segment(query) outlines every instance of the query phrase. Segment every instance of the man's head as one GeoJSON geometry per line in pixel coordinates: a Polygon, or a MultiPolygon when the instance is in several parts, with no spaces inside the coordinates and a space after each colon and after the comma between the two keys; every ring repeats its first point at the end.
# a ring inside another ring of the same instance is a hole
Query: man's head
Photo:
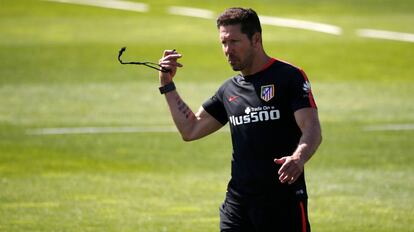
{"type": "Polygon", "coordinates": [[[217,27],[218,29],[222,26],[236,25],[241,24],[241,32],[246,35],[251,41],[253,36],[257,32],[262,33],[262,30],[258,16],[254,10],[236,7],[234,8],[228,8],[218,17],[217,22],[217,27]]]}
{"type": "Polygon", "coordinates": [[[240,71],[244,74],[247,74],[254,70],[254,63],[257,58],[264,53],[262,45],[261,28],[259,19],[255,11],[251,9],[237,8],[228,8],[217,18],[217,24],[220,34],[220,38],[223,48],[224,53],[229,63],[234,71],[240,71]]]}

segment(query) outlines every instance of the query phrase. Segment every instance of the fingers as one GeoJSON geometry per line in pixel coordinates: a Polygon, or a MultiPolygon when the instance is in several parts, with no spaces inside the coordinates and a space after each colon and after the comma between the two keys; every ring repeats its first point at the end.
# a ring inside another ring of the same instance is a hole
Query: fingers
{"type": "MultiPolygon", "coordinates": [[[[163,56],[160,60],[160,63],[165,62],[171,61],[176,62],[177,60],[178,59],[182,57],[182,55],[176,52],[175,48],[174,50],[165,50],[163,56]]],[[[180,65],[182,66],[181,63],[180,65]]]]}
{"type": "Polygon", "coordinates": [[[288,156],[287,157],[283,157],[279,159],[275,159],[274,162],[277,164],[282,164],[282,165],[278,171],[279,179],[280,183],[286,183],[291,184],[295,182],[303,172],[303,164],[297,160],[292,159],[292,157],[288,156]]]}
{"type": "Polygon", "coordinates": [[[279,181],[280,179],[281,183],[286,183],[291,184],[295,182],[300,175],[301,173],[295,166],[294,168],[292,164],[291,166],[286,169],[285,171],[281,172],[280,176],[279,177],[279,181]]]}
{"type": "Polygon", "coordinates": [[[163,57],[159,60],[159,64],[162,69],[167,71],[163,71],[159,72],[160,81],[161,85],[167,84],[167,83],[171,82],[176,73],[178,67],[183,67],[182,63],[177,62],[178,59],[182,57],[182,55],[178,53],[174,50],[165,50],[163,54],[163,57]]]}
{"type": "Polygon", "coordinates": [[[173,53],[177,54],[176,50],[174,49],[172,50],[164,50],[163,57],[167,56],[171,54],[175,54],[173,53]]]}
{"type": "Polygon", "coordinates": [[[279,159],[274,159],[274,162],[277,164],[282,164],[286,161],[286,157],[283,157],[279,159]]]}
{"type": "Polygon", "coordinates": [[[181,63],[177,62],[177,58],[172,57],[172,58],[168,56],[160,60],[159,64],[162,65],[160,66],[166,69],[169,69],[179,67],[183,67],[183,65],[181,63]]]}
{"type": "Polygon", "coordinates": [[[183,65],[181,63],[177,62],[178,59],[182,57],[182,55],[176,52],[175,49],[173,50],[165,50],[163,56],[159,61],[159,65],[163,68],[167,70],[174,70],[178,67],[183,67],[183,65]]]}

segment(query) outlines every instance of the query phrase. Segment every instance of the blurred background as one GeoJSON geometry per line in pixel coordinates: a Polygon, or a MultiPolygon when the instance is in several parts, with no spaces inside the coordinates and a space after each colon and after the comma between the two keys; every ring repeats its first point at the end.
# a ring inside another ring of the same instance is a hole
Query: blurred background
{"type": "Polygon", "coordinates": [[[173,124],[164,99],[158,92],[158,73],[145,67],[120,65],[117,60],[119,48],[127,46],[123,60],[158,62],[164,49],[175,49],[183,54],[182,65],[175,79],[178,91],[194,111],[228,78],[235,75],[227,63],[221,49],[215,19],[225,8],[236,6],[252,8],[261,16],[265,49],[270,56],[287,61],[304,69],[311,81],[321,120],[324,140],[319,150],[307,165],[310,221],[314,231],[414,231],[414,172],[414,79],[414,2],[409,0],[340,0],[181,1],[168,0],[154,1],[80,0],[43,1],[37,0],[1,0],[0,5],[0,231],[218,231],[218,208],[223,200],[230,173],[231,143],[227,128],[202,140],[189,143],[182,142],[173,124]]]}

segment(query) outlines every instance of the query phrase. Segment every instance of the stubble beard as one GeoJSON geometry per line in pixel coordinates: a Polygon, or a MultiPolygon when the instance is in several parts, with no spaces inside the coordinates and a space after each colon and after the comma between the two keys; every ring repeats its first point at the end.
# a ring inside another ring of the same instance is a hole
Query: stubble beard
{"type": "Polygon", "coordinates": [[[228,60],[228,61],[234,72],[235,71],[242,71],[252,66],[253,60],[254,59],[253,52],[250,52],[245,58],[244,60],[239,59],[237,58],[235,63],[232,64],[230,61],[229,57],[228,60]]]}
{"type": "Polygon", "coordinates": [[[233,71],[241,71],[243,69],[241,65],[233,64],[230,63],[231,68],[232,66],[233,71]]]}

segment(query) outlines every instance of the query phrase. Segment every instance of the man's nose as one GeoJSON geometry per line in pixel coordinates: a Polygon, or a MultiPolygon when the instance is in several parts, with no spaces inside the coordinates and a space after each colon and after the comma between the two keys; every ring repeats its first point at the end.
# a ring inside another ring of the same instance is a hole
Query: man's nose
{"type": "Polygon", "coordinates": [[[224,52],[226,55],[232,52],[233,48],[229,45],[227,44],[223,46],[224,52]]]}

